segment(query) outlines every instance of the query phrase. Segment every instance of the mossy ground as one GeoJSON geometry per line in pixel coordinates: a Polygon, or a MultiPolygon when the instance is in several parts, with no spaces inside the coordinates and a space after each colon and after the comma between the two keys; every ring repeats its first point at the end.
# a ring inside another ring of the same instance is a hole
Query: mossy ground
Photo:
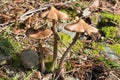
{"type": "MultiPolygon", "coordinates": [[[[110,43],[106,43],[110,48],[113,51],[117,54],[120,55],[120,46],[119,42],[116,41],[119,39],[116,39],[116,30],[120,23],[120,16],[110,13],[98,13],[97,11],[97,15],[94,15],[93,13],[93,17],[90,18],[93,25],[98,28],[103,38],[100,42],[95,41],[90,43],[91,44],[87,44],[78,40],[74,46],[71,51],[71,55],[69,56],[73,55],[78,56],[84,54],[90,57],[91,59],[91,61],[95,59],[100,61],[107,65],[108,68],[110,69],[114,68],[115,69],[120,70],[120,65],[116,63],[115,62],[105,58],[105,57],[101,55],[101,52],[105,50],[105,46],[104,41],[105,43],[108,39],[112,39],[115,43],[111,44],[110,43]],[[83,50],[82,54],[78,51],[82,49],[83,50]],[[99,57],[97,56],[98,54],[99,56],[99,57]],[[87,46],[89,47],[86,47],[87,46]]],[[[22,51],[23,47],[24,46],[28,46],[30,42],[27,40],[23,40],[24,42],[22,45],[21,42],[17,41],[15,37],[17,36],[10,32],[12,31],[11,30],[10,27],[7,27],[7,30],[3,31],[2,32],[0,38],[0,50],[2,50],[3,54],[12,56],[11,57],[11,61],[10,59],[9,64],[10,64],[15,67],[21,67],[20,64],[20,57],[19,53],[22,51]]],[[[63,8],[64,6],[63,7],[59,7],[59,5],[57,8],[64,12],[68,14],[71,19],[69,20],[71,21],[75,19],[75,17],[79,17],[81,16],[81,12],[79,11],[83,11],[86,7],[90,6],[85,3],[87,2],[80,2],[80,0],[76,0],[71,3],[72,8],[70,7],[63,8]]],[[[72,41],[72,37],[64,33],[60,33],[60,37],[58,45],[59,51],[61,51],[63,54],[72,41]],[[63,43],[60,43],[61,42],[63,43]]],[[[51,57],[46,60],[46,70],[49,72],[52,64],[52,59],[51,57]]],[[[65,66],[68,71],[72,69],[74,65],[73,66],[69,60],[67,60],[65,66]]],[[[24,79],[29,79],[31,75],[33,72],[31,71],[27,73],[28,76],[24,79]]],[[[0,80],[12,80],[8,78],[7,78],[0,78],[0,80]]],[[[61,22],[66,24],[68,22],[63,20],[61,22]]],[[[17,80],[16,76],[12,79],[16,80],[17,80]]],[[[47,0],[42,0],[47,2],[49,1],[47,0]]],[[[34,23],[36,21],[33,21],[33,25],[34,23]]],[[[47,24],[51,26],[48,22],[47,24]]],[[[72,57],[75,59],[77,58],[72,57]]],[[[1,1],[5,2],[3,0],[1,1]]]]}
{"type": "Polygon", "coordinates": [[[4,32],[1,34],[0,41],[0,49],[2,50],[3,54],[7,55],[5,56],[10,56],[10,58],[11,58],[9,62],[11,62],[9,63],[15,66],[19,66],[20,68],[20,58],[19,54],[22,49],[22,47],[20,43],[14,39],[12,35],[8,34],[8,32],[4,32]]]}
{"type": "MultiPolygon", "coordinates": [[[[92,49],[85,48],[85,43],[80,41],[79,39],[74,46],[72,50],[72,54],[75,54],[77,56],[79,54],[79,50],[82,49],[83,49],[83,53],[89,55],[94,58],[95,56],[100,55],[102,56],[98,58],[100,59],[99,60],[105,63],[109,68],[113,67],[117,69],[120,69],[119,66],[120,65],[116,63],[116,64],[112,61],[105,58],[103,58],[105,57],[101,55],[102,54],[100,53],[105,51],[105,46],[106,48],[105,44],[110,46],[110,49],[114,51],[116,52],[114,53],[120,54],[120,44],[118,43],[113,44],[105,43],[104,41],[102,42],[93,42],[89,44],[91,45],[89,45],[92,49]]],[[[105,36],[104,40],[108,39],[111,38],[109,39],[114,39],[115,37],[116,27],[103,27],[102,30],[105,36]]],[[[61,38],[61,41],[67,45],[67,46],[70,45],[71,41],[72,43],[72,38],[68,35],[64,33],[62,33],[60,34],[61,38]]],[[[72,66],[69,61],[65,63],[67,64],[66,65],[68,70],[72,68],[72,66]]]]}

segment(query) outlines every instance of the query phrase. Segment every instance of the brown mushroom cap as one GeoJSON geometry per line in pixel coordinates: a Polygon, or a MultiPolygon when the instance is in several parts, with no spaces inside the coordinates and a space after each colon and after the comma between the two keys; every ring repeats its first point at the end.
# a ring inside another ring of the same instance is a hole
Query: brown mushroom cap
{"type": "Polygon", "coordinates": [[[73,32],[85,32],[85,28],[84,30],[85,25],[83,24],[84,22],[85,21],[81,20],[80,21],[76,23],[71,25],[72,24],[65,26],[65,29],[73,32]]]}
{"type": "Polygon", "coordinates": [[[31,28],[26,31],[26,35],[31,38],[38,39],[45,39],[50,36],[51,36],[52,32],[51,30],[47,29],[43,30],[39,30],[39,31],[32,28],[31,28]]]}
{"type": "Polygon", "coordinates": [[[57,20],[64,19],[68,19],[67,13],[66,15],[65,13],[58,10],[53,6],[51,6],[49,11],[46,11],[41,14],[42,19],[43,18],[47,17],[45,18],[57,20]]]}
{"type": "Polygon", "coordinates": [[[70,25],[65,26],[65,29],[73,32],[85,32],[89,34],[92,33],[97,33],[98,31],[99,30],[95,28],[90,25],[89,25],[82,19],[80,19],[77,23],[70,25]]]}

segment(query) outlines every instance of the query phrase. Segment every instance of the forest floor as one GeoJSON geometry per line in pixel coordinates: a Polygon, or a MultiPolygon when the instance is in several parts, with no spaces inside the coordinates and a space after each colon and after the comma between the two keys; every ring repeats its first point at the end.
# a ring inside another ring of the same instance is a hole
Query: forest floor
{"type": "Polygon", "coordinates": [[[118,0],[112,0],[114,1],[108,0],[70,0],[72,1],[66,0],[60,0],[62,1],[56,0],[4,0],[6,1],[2,0],[0,2],[0,80],[120,80],[120,5],[120,1],[118,0]],[[42,40],[42,44],[47,52],[42,52],[44,53],[42,57],[46,57],[42,59],[39,53],[40,46],[38,42],[39,42],[39,40],[30,38],[26,33],[29,28],[39,29],[40,28],[51,29],[52,23],[52,22],[41,17],[41,15],[44,11],[48,10],[51,5],[55,6],[55,8],[65,13],[69,16],[69,20],[61,20],[57,22],[57,29],[59,37],[58,38],[58,57],[56,70],[53,72],[51,68],[53,57],[54,35],[52,35],[46,39],[42,40]],[[58,75],[57,79],[55,76],[57,73],[58,65],[62,56],[72,41],[73,37],[75,34],[74,32],[70,32],[64,29],[64,25],[65,26],[70,23],[74,23],[80,19],[83,19],[86,23],[87,24],[93,26],[97,29],[98,29],[100,34],[99,39],[97,34],[90,34],[86,36],[86,34],[80,37],[73,48],[71,50],[67,56],[65,61],[64,64],[61,75],[58,75]],[[42,61],[41,60],[43,59],[45,61],[45,70],[41,70],[42,61]],[[21,55],[25,53],[26,55],[21,55]],[[28,52],[24,52],[27,51],[28,49],[28,52]],[[36,53],[34,54],[31,53],[36,53]]]}

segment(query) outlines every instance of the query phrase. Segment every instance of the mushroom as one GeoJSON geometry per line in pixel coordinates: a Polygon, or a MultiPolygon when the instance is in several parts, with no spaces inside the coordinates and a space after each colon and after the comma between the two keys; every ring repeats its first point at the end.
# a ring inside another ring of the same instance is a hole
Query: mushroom
{"type": "Polygon", "coordinates": [[[44,58],[45,54],[44,54],[46,52],[46,54],[48,53],[46,51],[48,51],[48,49],[46,49],[45,47],[42,47],[42,40],[45,39],[52,35],[52,31],[48,29],[38,29],[38,30],[35,30],[36,29],[30,28],[26,31],[26,34],[27,36],[34,39],[37,39],[39,43],[39,48],[38,48],[38,51],[40,53],[40,61],[41,61],[41,72],[43,73],[45,71],[45,62],[44,61],[45,58],[44,58]],[[45,50],[45,51],[44,51],[45,50]]]}
{"type": "Polygon", "coordinates": [[[80,35],[80,33],[88,33],[86,34],[98,33],[98,29],[95,28],[89,25],[82,19],[80,19],[77,23],[65,26],[65,29],[70,30],[68,31],[76,32],[76,33],[75,37],[74,37],[72,42],[65,52],[64,53],[61,59],[59,65],[58,72],[59,74],[62,68],[63,64],[63,63],[65,59],[65,58],[68,54],[76,42],[80,35]]]}
{"type": "Polygon", "coordinates": [[[19,15],[25,11],[26,10],[22,10],[24,9],[17,7],[19,6],[15,6],[15,8],[10,11],[10,14],[15,14],[15,28],[17,28],[18,24],[18,19],[19,15]]]}
{"type": "Polygon", "coordinates": [[[36,39],[40,39],[40,40],[48,38],[50,35],[51,37],[52,31],[48,29],[42,30],[38,30],[31,28],[30,28],[26,31],[26,35],[29,37],[36,39]]]}
{"type": "Polygon", "coordinates": [[[68,19],[68,16],[64,13],[58,10],[53,6],[50,6],[50,10],[43,12],[41,15],[42,18],[47,18],[52,20],[52,28],[51,28],[53,32],[54,36],[54,48],[53,52],[54,50],[53,54],[54,52],[53,59],[53,65],[52,69],[53,71],[55,67],[57,62],[57,40],[58,34],[56,28],[56,24],[58,20],[64,19],[68,19]]]}

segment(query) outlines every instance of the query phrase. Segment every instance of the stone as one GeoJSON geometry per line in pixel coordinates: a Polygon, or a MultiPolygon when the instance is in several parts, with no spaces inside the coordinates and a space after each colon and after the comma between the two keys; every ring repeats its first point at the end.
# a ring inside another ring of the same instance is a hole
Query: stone
{"type": "Polygon", "coordinates": [[[26,69],[32,69],[37,67],[39,63],[38,57],[39,58],[37,53],[34,51],[29,49],[27,50],[22,51],[21,56],[21,62],[22,66],[26,69]]]}
{"type": "Polygon", "coordinates": [[[115,61],[119,62],[120,58],[120,56],[115,53],[115,52],[110,49],[110,47],[106,46],[105,45],[105,49],[103,53],[105,56],[106,57],[113,61],[115,61]]]}

